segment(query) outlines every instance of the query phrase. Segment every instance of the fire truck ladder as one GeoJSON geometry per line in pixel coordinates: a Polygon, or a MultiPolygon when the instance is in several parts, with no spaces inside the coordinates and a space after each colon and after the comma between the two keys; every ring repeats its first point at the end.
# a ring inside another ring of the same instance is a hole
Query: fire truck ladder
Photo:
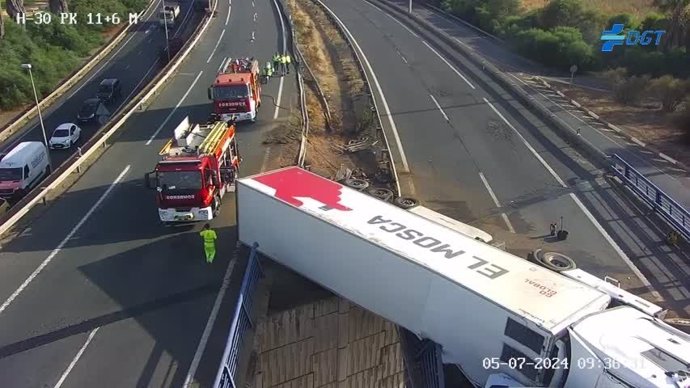
{"type": "Polygon", "coordinates": [[[220,142],[223,140],[227,131],[227,123],[220,121],[212,124],[212,128],[205,140],[201,144],[198,149],[199,154],[210,154],[215,153],[215,150],[220,142]]]}

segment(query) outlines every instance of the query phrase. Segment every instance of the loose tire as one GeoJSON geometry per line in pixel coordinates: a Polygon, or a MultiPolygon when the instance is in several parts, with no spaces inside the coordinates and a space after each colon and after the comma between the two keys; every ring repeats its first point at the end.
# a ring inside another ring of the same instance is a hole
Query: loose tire
{"type": "Polygon", "coordinates": [[[347,179],[342,183],[346,186],[355,190],[360,191],[366,190],[369,186],[369,182],[365,180],[354,178],[349,178],[351,179],[347,179]]]}
{"type": "Polygon", "coordinates": [[[394,198],[394,194],[391,190],[384,188],[378,188],[372,187],[374,188],[369,188],[367,191],[368,194],[381,200],[387,202],[392,202],[390,201],[394,198]]]}
{"type": "Polygon", "coordinates": [[[410,209],[415,207],[419,205],[419,203],[416,199],[408,197],[398,197],[394,199],[394,204],[401,208],[406,209],[410,209]]]}
{"type": "Polygon", "coordinates": [[[571,258],[561,253],[555,252],[546,252],[541,249],[537,249],[528,255],[528,260],[534,263],[556,272],[560,272],[577,268],[575,261],[571,258]]]}

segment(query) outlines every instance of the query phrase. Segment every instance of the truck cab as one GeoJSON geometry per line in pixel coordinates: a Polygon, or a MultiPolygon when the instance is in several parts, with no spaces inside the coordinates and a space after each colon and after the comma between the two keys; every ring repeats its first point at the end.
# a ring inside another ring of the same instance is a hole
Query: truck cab
{"type": "Polygon", "coordinates": [[[164,7],[159,13],[159,22],[161,26],[165,26],[167,24],[168,28],[173,27],[175,24],[178,17],[180,13],[180,6],[177,4],[173,4],[168,3],[164,7]]]}
{"type": "Polygon", "coordinates": [[[257,117],[257,111],[261,103],[260,95],[261,91],[259,80],[259,70],[258,61],[236,60],[229,60],[225,66],[225,71],[218,74],[215,81],[208,90],[208,98],[213,101],[213,110],[223,121],[246,121],[255,122],[257,117]]]}
{"type": "Polygon", "coordinates": [[[160,153],[163,157],[154,170],[146,175],[146,187],[156,190],[156,198],[160,220],[166,224],[182,222],[209,221],[218,215],[222,197],[228,192],[234,191],[234,182],[237,175],[240,160],[233,125],[228,126],[224,121],[208,125],[190,125],[187,118],[175,129],[175,137],[164,146],[160,153]]]}

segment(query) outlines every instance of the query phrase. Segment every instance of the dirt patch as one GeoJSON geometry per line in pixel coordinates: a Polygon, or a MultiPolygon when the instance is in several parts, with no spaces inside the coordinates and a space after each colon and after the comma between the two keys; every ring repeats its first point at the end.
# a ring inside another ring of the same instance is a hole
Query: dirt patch
{"type": "Polygon", "coordinates": [[[690,148],[682,142],[683,131],[676,126],[670,116],[660,111],[658,103],[650,100],[644,101],[637,106],[625,106],[613,100],[611,93],[582,88],[576,86],[562,85],[552,85],[552,86],[580,104],[600,116],[602,120],[618,126],[630,135],[653,146],[659,150],[686,165],[690,165],[690,148]]]}
{"type": "MultiPolygon", "coordinates": [[[[366,176],[373,176],[377,169],[378,163],[371,147],[377,138],[365,84],[352,51],[346,41],[321,8],[309,0],[289,0],[288,4],[295,29],[295,40],[304,58],[303,71],[305,82],[306,107],[309,118],[309,128],[305,166],[320,175],[333,178],[341,168],[358,170],[366,176]],[[350,152],[342,149],[349,143],[361,141],[360,151],[350,152]],[[320,98],[319,90],[324,94],[327,104],[320,98]]],[[[281,159],[287,159],[281,155],[281,159]]]]}

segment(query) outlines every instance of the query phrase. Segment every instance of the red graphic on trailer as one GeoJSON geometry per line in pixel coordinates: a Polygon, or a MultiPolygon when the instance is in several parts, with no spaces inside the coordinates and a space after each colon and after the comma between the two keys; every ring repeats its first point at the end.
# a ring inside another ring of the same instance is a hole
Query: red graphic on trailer
{"type": "Polygon", "coordinates": [[[329,208],[345,211],[353,210],[339,203],[342,185],[295,167],[255,177],[253,179],[276,190],[274,196],[294,206],[299,207],[304,203],[296,198],[311,198],[325,205],[329,208]]]}

